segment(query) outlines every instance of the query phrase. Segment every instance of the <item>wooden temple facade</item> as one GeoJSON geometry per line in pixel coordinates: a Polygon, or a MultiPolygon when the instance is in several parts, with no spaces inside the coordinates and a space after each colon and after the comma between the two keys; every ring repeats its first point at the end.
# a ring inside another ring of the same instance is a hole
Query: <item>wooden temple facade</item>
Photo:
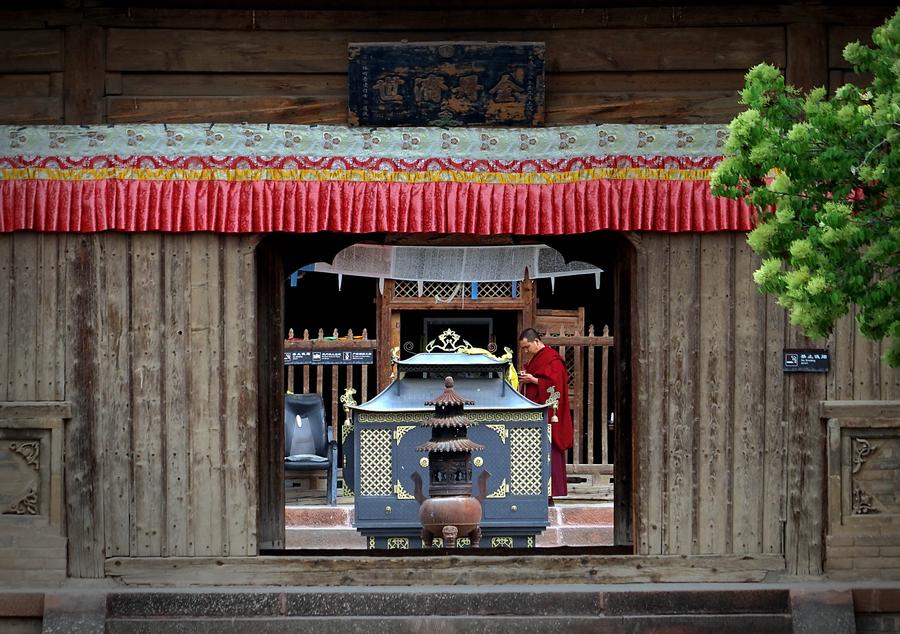
{"type": "MultiPolygon", "coordinates": [[[[283,487],[277,427],[281,422],[284,275],[298,262],[319,261],[366,235],[455,233],[431,225],[388,230],[377,224],[354,229],[352,217],[342,231],[248,225],[180,224],[177,205],[165,229],[129,212],[117,193],[122,225],[83,220],[100,204],[86,185],[59,204],[60,191],[10,193],[7,209],[47,209],[41,221],[9,214],[0,237],[0,463],[24,488],[15,508],[0,511],[0,582],[114,577],[137,583],[226,582],[220,570],[250,570],[259,583],[382,584],[404,579],[404,561],[289,562],[260,553],[283,545],[283,487]]],[[[253,126],[347,124],[346,59],[348,42],[523,40],[546,42],[546,123],[565,145],[565,127],[586,126],[603,146],[606,125],[628,125],[636,143],[653,144],[646,131],[666,125],[678,144],[699,124],[724,126],[739,110],[736,94],[746,69],[764,60],[781,67],[795,85],[835,87],[855,78],[839,54],[845,42],[865,37],[894,10],[889,3],[808,3],[615,7],[599,3],[501,3],[497,9],[387,9],[368,2],[349,2],[342,10],[309,9],[178,8],[176,3],[129,8],[84,1],[77,8],[0,11],[0,120],[5,157],[39,125],[72,126],[45,129],[46,155],[64,155],[72,143],[103,145],[107,133],[140,143],[147,134],[162,140],[161,156],[181,142],[179,125],[204,123],[214,144],[217,124],[248,123],[227,153],[239,155],[255,144],[253,126]]],[[[609,222],[604,226],[552,232],[560,244],[590,240],[597,230],[620,243],[615,361],[627,370],[631,450],[620,479],[629,501],[620,542],[633,544],[633,555],[592,559],[593,573],[549,561],[535,578],[581,583],[593,580],[758,580],[777,577],[900,578],[900,511],[895,496],[900,471],[865,444],[895,451],[900,427],[900,373],[881,363],[881,347],[859,336],[851,315],[840,322],[828,342],[809,342],[786,322],[784,310],[756,290],[751,276],[757,265],[740,221],[658,228],[609,222]],[[783,374],[783,348],[826,347],[831,353],[831,370],[824,374],[783,374]]],[[[503,582],[499,571],[476,577],[488,559],[459,563],[481,582],[503,582]]],[[[22,169],[57,169],[45,164],[5,168],[0,179],[29,181],[22,169]]],[[[433,582],[447,581],[451,564],[440,560],[422,574],[433,582]]],[[[92,163],[66,169],[107,169],[92,163]]],[[[154,201],[154,185],[139,196],[154,201]]],[[[524,232],[539,240],[541,228],[524,232]]],[[[736,205],[721,217],[736,218],[736,205]]]]}

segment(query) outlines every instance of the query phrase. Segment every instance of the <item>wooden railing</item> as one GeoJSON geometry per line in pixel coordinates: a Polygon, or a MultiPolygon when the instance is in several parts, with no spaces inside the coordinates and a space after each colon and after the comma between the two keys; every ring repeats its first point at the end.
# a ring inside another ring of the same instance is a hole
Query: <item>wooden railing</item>
{"type": "Polygon", "coordinates": [[[607,495],[613,471],[610,448],[611,436],[608,391],[609,381],[610,351],[615,345],[614,337],[610,336],[608,326],[604,326],[602,335],[596,335],[592,324],[587,334],[559,332],[546,334],[541,338],[544,343],[556,349],[563,358],[570,362],[570,403],[573,409],[574,440],[571,461],[567,468],[568,475],[582,476],[585,481],[570,485],[570,493],[590,495],[607,495]],[[573,353],[567,357],[567,352],[571,349],[573,353]]]}
{"type": "Polygon", "coordinates": [[[304,330],[302,338],[290,337],[284,341],[286,377],[285,392],[290,393],[318,393],[322,395],[326,412],[330,413],[330,422],[335,438],[340,439],[339,427],[343,414],[339,398],[347,387],[355,388],[357,402],[365,402],[368,398],[369,380],[369,369],[375,359],[377,347],[376,341],[368,338],[367,329],[363,330],[361,336],[354,336],[352,329],[342,336],[335,328],[331,336],[326,336],[320,328],[316,338],[311,338],[308,330],[304,330]],[[372,363],[347,363],[342,360],[330,359],[327,354],[317,358],[316,353],[371,352],[372,363]],[[288,362],[287,356],[293,352],[311,352],[309,362],[288,362]]]}

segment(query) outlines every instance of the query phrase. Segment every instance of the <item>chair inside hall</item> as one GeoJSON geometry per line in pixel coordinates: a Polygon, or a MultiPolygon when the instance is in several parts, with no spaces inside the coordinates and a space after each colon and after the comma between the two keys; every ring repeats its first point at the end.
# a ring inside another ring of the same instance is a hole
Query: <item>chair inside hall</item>
{"type": "Polygon", "coordinates": [[[326,496],[328,505],[336,505],[337,465],[337,444],[326,419],[324,403],[321,395],[317,393],[311,394],[286,394],[284,406],[285,453],[284,466],[286,483],[290,483],[294,477],[310,472],[327,470],[326,496]]]}

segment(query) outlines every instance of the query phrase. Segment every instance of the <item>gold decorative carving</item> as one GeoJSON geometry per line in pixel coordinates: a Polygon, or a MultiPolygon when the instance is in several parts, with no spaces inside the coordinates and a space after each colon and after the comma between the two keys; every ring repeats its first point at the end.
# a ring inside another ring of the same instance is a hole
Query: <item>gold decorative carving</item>
{"type": "Polygon", "coordinates": [[[338,399],[343,405],[345,411],[358,404],[352,396],[357,392],[355,388],[347,387],[344,392],[344,394],[338,399]]]}
{"type": "Polygon", "coordinates": [[[513,537],[493,537],[491,540],[491,548],[513,548],[513,537]]]}
{"type": "Polygon", "coordinates": [[[852,473],[858,473],[866,459],[878,448],[878,445],[873,445],[866,438],[851,437],[852,445],[852,473]]]}
{"type": "Polygon", "coordinates": [[[497,433],[501,441],[505,444],[509,436],[509,432],[505,424],[489,424],[485,426],[497,433]]]}
{"type": "Polygon", "coordinates": [[[361,496],[390,496],[392,492],[391,434],[388,429],[362,429],[360,433],[360,475],[358,484],[361,496]]]}
{"type": "Polygon", "coordinates": [[[427,412],[404,412],[382,413],[368,413],[360,412],[359,417],[359,423],[420,423],[428,418],[432,415],[427,412]]]}
{"type": "Polygon", "coordinates": [[[417,427],[411,426],[402,425],[396,427],[394,431],[394,438],[398,446],[405,434],[417,427]]]}
{"type": "MultiPolygon", "coordinates": [[[[510,422],[540,422],[545,418],[541,411],[518,412],[504,411],[467,411],[466,416],[472,423],[495,422],[501,423],[510,422]]],[[[412,423],[419,424],[431,417],[432,413],[424,412],[398,412],[386,413],[360,412],[358,417],[359,423],[412,423]]]]}
{"type": "Polygon", "coordinates": [[[541,430],[537,428],[514,429],[510,434],[510,494],[515,495],[537,495],[541,493],[542,484],[541,453],[541,430]]]}
{"type": "Polygon", "coordinates": [[[394,491],[398,500],[413,500],[416,498],[406,490],[398,479],[394,487],[394,491]]]}
{"type": "Polygon", "coordinates": [[[471,422],[537,422],[542,421],[544,417],[542,411],[514,412],[510,411],[492,412],[487,411],[477,412],[471,412],[467,410],[466,415],[471,422]]]}
{"type": "Polygon", "coordinates": [[[459,538],[456,540],[457,548],[471,546],[471,539],[468,537],[462,537],[464,538],[459,538]]]}
{"type": "Polygon", "coordinates": [[[40,441],[29,441],[27,442],[13,442],[9,444],[10,451],[19,455],[23,458],[28,466],[32,467],[35,471],[39,471],[40,441]]]}
{"type": "Polygon", "coordinates": [[[342,482],[342,497],[347,497],[351,498],[355,497],[354,491],[348,487],[346,482],[344,479],[342,482]]]}
{"type": "Polygon", "coordinates": [[[422,468],[428,468],[430,463],[429,464],[429,460],[427,457],[424,457],[420,458],[419,463],[422,468]]]}
{"type": "Polygon", "coordinates": [[[410,545],[409,542],[409,538],[405,537],[394,537],[387,539],[387,549],[409,549],[410,545]]]}
{"type": "Polygon", "coordinates": [[[535,540],[533,536],[528,536],[526,542],[526,547],[529,548],[534,548],[535,546],[535,540]]]}
{"type": "Polygon", "coordinates": [[[852,507],[851,505],[852,514],[856,515],[871,514],[880,512],[872,506],[872,496],[865,493],[859,485],[855,483],[852,495],[852,507]]]}
{"type": "Polygon", "coordinates": [[[352,423],[351,423],[350,419],[346,419],[342,425],[342,430],[341,434],[342,440],[342,444],[346,443],[348,436],[352,433],[353,427],[352,423]]]}
{"type": "Polygon", "coordinates": [[[23,498],[8,507],[4,514],[27,515],[38,515],[38,500],[36,488],[30,487],[23,498]]]}
{"type": "Polygon", "coordinates": [[[430,341],[425,348],[425,352],[432,352],[438,350],[445,352],[455,352],[460,349],[473,347],[469,342],[463,339],[455,332],[451,329],[447,329],[434,340],[430,341]]]}
{"type": "Polygon", "coordinates": [[[501,483],[499,487],[492,493],[485,497],[493,499],[505,498],[509,492],[510,489],[506,479],[504,478],[501,483]]]}
{"type": "Polygon", "coordinates": [[[473,459],[473,465],[476,467],[482,467],[484,463],[484,459],[480,456],[478,456],[473,459]]]}
{"type": "Polygon", "coordinates": [[[376,546],[376,539],[373,535],[368,538],[368,544],[367,544],[369,549],[374,549],[376,546]]]}

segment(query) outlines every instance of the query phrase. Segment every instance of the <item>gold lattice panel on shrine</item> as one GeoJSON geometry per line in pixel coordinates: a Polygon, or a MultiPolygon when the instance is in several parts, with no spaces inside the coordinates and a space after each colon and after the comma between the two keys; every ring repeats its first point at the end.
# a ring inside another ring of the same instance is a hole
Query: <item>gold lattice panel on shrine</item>
{"type": "Polygon", "coordinates": [[[510,452],[510,495],[534,495],[540,493],[542,480],[541,459],[541,436],[542,430],[538,428],[512,429],[509,434],[510,452]]]}
{"type": "Polygon", "coordinates": [[[359,484],[360,494],[364,496],[389,496],[393,494],[393,486],[391,458],[391,446],[392,438],[390,430],[384,429],[362,429],[360,433],[360,454],[359,461],[360,469],[359,484]]]}

